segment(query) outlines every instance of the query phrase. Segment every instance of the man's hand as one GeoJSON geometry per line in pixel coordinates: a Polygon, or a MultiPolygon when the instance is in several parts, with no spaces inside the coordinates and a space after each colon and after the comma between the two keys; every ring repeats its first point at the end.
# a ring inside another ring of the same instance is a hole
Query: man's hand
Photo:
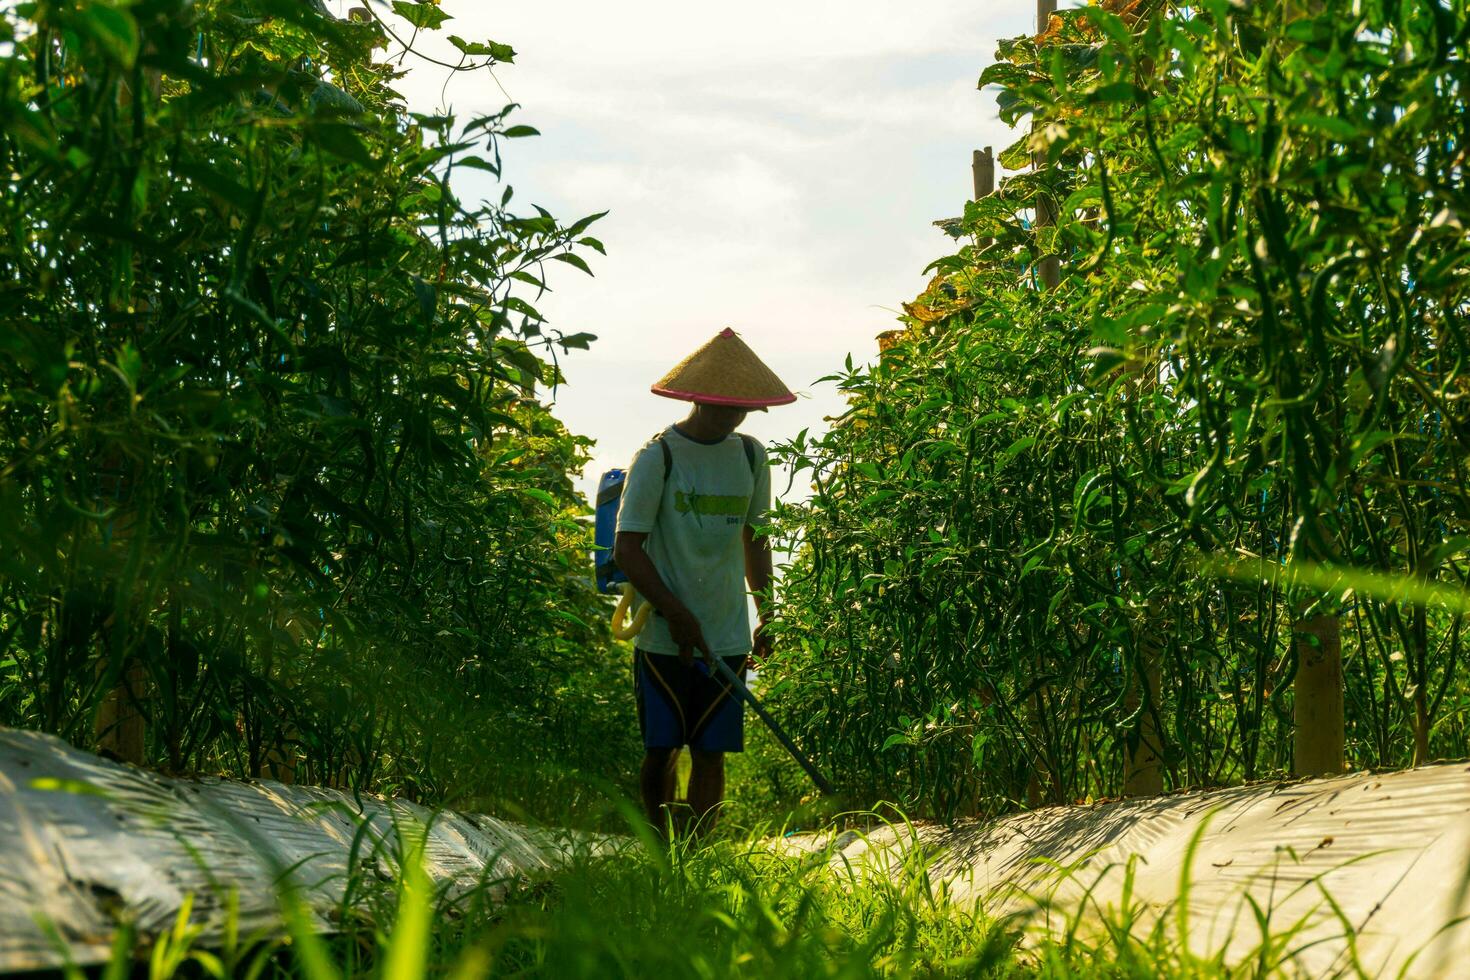
{"type": "Polygon", "coordinates": [[[621,531],[616,534],[614,553],[618,566],[628,577],[636,590],[662,614],[668,624],[672,640],[677,645],[682,662],[687,666],[692,664],[695,650],[701,651],[712,668],[712,658],[699,621],[667,587],[646,552],[647,533],[621,531]]]}
{"type": "Polygon", "coordinates": [[[769,622],[763,619],[759,622],[754,635],[754,644],[750,659],[756,667],[760,666],[771,654],[773,647],[773,638],[768,631],[769,622]]]}
{"type": "Polygon", "coordinates": [[[681,660],[686,667],[693,664],[695,650],[702,652],[706,662],[712,665],[712,655],[702,632],[702,627],[697,618],[686,608],[680,608],[666,616],[671,638],[678,647],[681,660]]]}

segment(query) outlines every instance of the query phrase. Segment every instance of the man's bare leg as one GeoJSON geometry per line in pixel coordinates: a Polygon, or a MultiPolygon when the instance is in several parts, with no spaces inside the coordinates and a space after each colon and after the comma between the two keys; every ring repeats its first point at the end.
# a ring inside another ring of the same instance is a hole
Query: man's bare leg
{"type": "Polygon", "coordinates": [[[678,748],[647,748],[640,772],[640,790],[647,817],[656,832],[662,835],[667,834],[669,822],[673,816],[669,808],[674,799],[677,770],[678,748]]]}
{"type": "Polygon", "coordinates": [[[691,750],[692,765],[689,783],[688,802],[692,812],[691,817],[699,835],[707,834],[714,826],[718,806],[723,802],[725,785],[724,753],[691,750]]]}
{"type": "Polygon", "coordinates": [[[665,797],[670,803],[678,801],[678,773],[680,753],[681,749],[672,749],[667,766],[667,784],[665,797]]]}

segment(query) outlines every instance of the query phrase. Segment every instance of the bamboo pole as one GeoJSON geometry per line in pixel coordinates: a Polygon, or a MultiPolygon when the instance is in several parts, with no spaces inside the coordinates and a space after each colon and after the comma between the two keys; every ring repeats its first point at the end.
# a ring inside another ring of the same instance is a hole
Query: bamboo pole
{"type": "MultiPolygon", "coordinates": [[[[987,145],[983,150],[974,150],[972,157],[972,172],[974,192],[974,200],[980,201],[994,193],[995,187],[995,164],[993,148],[987,145]]],[[[987,237],[980,240],[980,248],[987,248],[994,239],[987,237]]]]}
{"type": "Polygon", "coordinates": [[[981,150],[973,150],[972,163],[972,170],[975,200],[981,200],[994,192],[995,184],[995,161],[992,147],[988,146],[981,150]]]}
{"type": "MultiPolygon", "coordinates": [[[[141,765],[146,761],[147,719],[138,707],[148,695],[148,677],[143,662],[130,657],[118,674],[116,683],[101,699],[94,717],[94,738],[100,752],[132,764],[141,765]]],[[[102,484],[119,507],[119,513],[110,524],[111,544],[121,551],[146,545],[134,540],[133,533],[137,516],[134,494],[134,473],[122,452],[114,447],[102,464],[102,484]]],[[[141,91],[137,90],[132,77],[124,77],[119,83],[116,97],[120,114],[132,113],[138,99],[158,101],[162,91],[162,72],[155,68],[140,68],[141,91]]],[[[113,656],[126,645],[126,632],[131,625],[115,613],[106,622],[106,644],[114,648],[108,655],[113,656]]],[[[140,296],[132,304],[139,317],[148,314],[150,303],[148,297],[140,296]]],[[[143,53],[155,53],[151,38],[143,37],[143,53]]],[[[104,675],[109,669],[105,659],[95,669],[104,675]]]]}
{"type": "MultiPolygon", "coordinates": [[[[1047,257],[1038,261],[1038,271],[1042,290],[1050,290],[1060,282],[1059,265],[1055,257],[1047,257]]],[[[1054,774],[1039,772],[1033,769],[1027,788],[1027,801],[1030,806],[1038,806],[1043,797],[1042,778],[1050,777],[1055,790],[1056,780],[1054,774]]],[[[1046,32],[1051,15],[1056,11],[1056,0],[1037,0],[1037,36],[1046,32]]],[[[1049,199],[1044,197],[1037,200],[1035,228],[1055,224],[1055,209],[1049,199]]],[[[1044,709],[1044,690],[1038,690],[1033,697],[1030,709],[1034,725],[1038,716],[1044,709]]],[[[1036,153],[1033,157],[1033,167],[1039,169],[1044,163],[1044,156],[1036,153]]],[[[1059,798],[1051,801],[1055,803],[1064,802],[1059,798]]]]}
{"type": "MultiPolygon", "coordinates": [[[[1125,711],[1130,715],[1137,714],[1137,720],[1125,737],[1123,795],[1128,797],[1155,796],[1164,793],[1164,782],[1161,668],[1160,663],[1169,624],[1165,605],[1157,599],[1149,599],[1135,627],[1136,657],[1125,694],[1125,711]]],[[[1159,385],[1160,365],[1157,352],[1150,350],[1129,359],[1124,369],[1127,380],[1124,397],[1136,405],[1154,395],[1159,385]]],[[[1160,450],[1157,432],[1145,451],[1153,455],[1160,450]]],[[[1157,492],[1151,488],[1145,494],[1157,504],[1157,492]]]]}
{"type": "MultiPolygon", "coordinates": [[[[1056,287],[1060,281],[1060,267],[1059,258],[1055,255],[1045,255],[1038,260],[1038,273],[1043,288],[1048,290],[1056,287]]],[[[1057,223],[1057,205],[1047,194],[1037,198],[1035,228],[1051,227],[1057,223]]],[[[1057,8],[1056,0],[1037,0],[1037,35],[1043,34],[1047,31],[1050,18],[1057,8]]],[[[1039,169],[1045,163],[1044,154],[1039,152],[1033,155],[1033,167],[1039,169]]]]}

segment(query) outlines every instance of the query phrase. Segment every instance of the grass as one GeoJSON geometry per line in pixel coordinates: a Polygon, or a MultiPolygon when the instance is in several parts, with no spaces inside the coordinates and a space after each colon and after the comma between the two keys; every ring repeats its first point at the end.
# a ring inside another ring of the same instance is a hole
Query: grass
{"type": "MultiPolygon", "coordinates": [[[[1188,927],[1188,871],[1173,911],[1144,921],[1135,909],[1091,910],[1088,920],[1051,911],[1051,927],[1045,939],[1024,918],[991,918],[978,904],[962,902],[932,875],[918,848],[889,875],[863,875],[853,868],[834,870],[822,852],[794,858],[773,853],[766,834],[663,847],[646,836],[614,856],[579,853],[553,877],[481,884],[452,894],[432,884],[417,861],[423,838],[406,828],[399,843],[407,871],[390,883],[371,873],[379,854],[363,860],[353,882],[354,901],[334,935],[323,936],[312,914],[289,894],[282,895],[286,936],[241,938],[228,928],[224,940],[203,949],[186,907],[173,930],[144,950],[126,929],[120,935],[107,976],[298,978],[317,980],[370,976],[407,980],[429,976],[468,980],[483,977],[565,978],[650,977],[694,978],[1035,977],[1049,978],[1258,977],[1282,975],[1287,941],[1268,935],[1257,954],[1236,959],[1233,970],[1222,958],[1197,958],[1178,939],[1188,927]]],[[[628,824],[640,832],[642,822],[627,808],[628,824]]]]}
{"type": "Polygon", "coordinates": [[[717,840],[704,848],[682,843],[666,851],[651,842],[619,860],[582,860],[550,885],[532,885],[516,890],[483,933],[496,974],[541,977],[856,977],[904,975],[1006,975],[1015,937],[974,913],[948,903],[932,889],[926,867],[913,862],[892,878],[863,880],[833,873],[820,853],[803,860],[778,856],[759,838],[717,840]]]}

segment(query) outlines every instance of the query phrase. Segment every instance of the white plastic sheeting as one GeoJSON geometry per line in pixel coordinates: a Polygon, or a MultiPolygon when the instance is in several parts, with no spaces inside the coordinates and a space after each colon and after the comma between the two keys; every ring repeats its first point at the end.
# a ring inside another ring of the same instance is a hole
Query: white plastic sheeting
{"type": "MultiPolygon", "coordinates": [[[[1161,916],[1174,916],[1186,867],[1191,885],[1187,924],[1190,946],[1202,956],[1223,950],[1231,963],[1249,957],[1261,940],[1250,903],[1269,913],[1269,931],[1295,953],[1294,968],[1303,974],[1470,978],[1470,766],[1462,761],[1385,774],[1367,774],[1030,812],[993,821],[883,828],[871,834],[793,836],[775,845],[790,854],[827,850],[834,867],[881,875],[918,847],[952,902],[981,901],[992,915],[1017,914],[1037,933],[1119,914],[1128,878],[1139,935],[1161,916]]],[[[431,812],[409,803],[275,783],[169,779],[83,753],[50,736],[0,728],[0,973],[106,961],[116,924],[126,916],[145,938],[167,930],[188,895],[205,944],[221,931],[227,890],[237,893],[240,934],[279,928],[278,886],[289,881],[329,931],[354,852],[380,877],[392,878],[397,825],[409,820],[426,827],[426,866],[431,877],[451,890],[495,884],[554,867],[579,850],[612,851],[618,844],[520,827],[484,816],[431,812]]]]}
{"type": "Polygon", "coordinates": [[[328,931],[331,911],[340,904],[353,854],[377,876],[392,877],[399,827],[410,821],[426,828],[425,866],[432,879],[453,889],[496,887],[525,873],[551,868],[578,847],[600,849],[607,844],[512,825],[492,818],[451,812],[434,813],[410,803],[278,783],[170,779],[84,753],[49,735],[0,728],[0,973],[51,968],[70,960],[82,966],[106,961],[117,924],[126,916],[144,938],[170,929],[186,896],[193,898],[192,923],[202,927],[204,944],[223,929],[228,889],[237,893],[239,934],[278,928],[280,886],[289,882],[328,931]]]}
{"type": "Polygon", "coordinates": [[[889,873],[917,847],[952,902],[981,903],[994,916],[1016,915],[1039,938],[1080,920],[1083,930],[1095,929],[1104,917],[1119,921],[1127,879],[1131,879],[1130,908],[1139,918],[1134,934],[1142,938],[1163,915],[1170,930],[1185,921],[1191,951],[1206,956],[1222,952],[1232,965],[1250,957],[1263,941],[1251,903],[1268,916],[1267,931],[1292,957],[1286,970],[1301,975],[1470,978],[1470,766],[1460,761],[1390,773],[1362,774],[1029,812],[989,822],[889,827],[864,835],[790,837],[779,846],[791,853],[829,849],[833,866],[866,874],[889,873]],[[1180,918],[1178,900],[1186,868],[1190,883],[1187,917],[1180,918]]]}

